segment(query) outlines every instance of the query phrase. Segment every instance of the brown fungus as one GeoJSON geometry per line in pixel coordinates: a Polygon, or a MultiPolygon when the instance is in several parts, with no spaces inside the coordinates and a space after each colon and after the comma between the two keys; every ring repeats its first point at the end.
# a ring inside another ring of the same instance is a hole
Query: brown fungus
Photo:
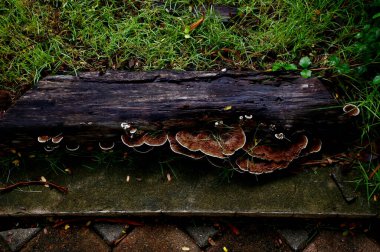
{"type": "Polygon", "coordinates": [[[236,164],[241,170],[246,171],[253,174],[257,174],[270,173],[276,170],[281,169],[287,168],[290,163],[285,161],[277,163],[275,162],[265,162],[259,161],[261,162],[255,162],[252,158],[248,157],[245,158],[243,157],[236,159],[236,164]]]}
{"type": "Polygon", "coordinates": [[[214,134],[211,132],[202,131],[196,134],[185,131],[181,131],[176,134],[176,139],[179,144],[184,147],[192,151],[200,151],[205,154],[212,157],[221,158],[225,158],[234,154],[238,150],[242,148],[245,145],[246,139],[244,132],[240,127],[230,129],[222,133],[218,133],[214,134]]]}
{"type": "Polygon", "coordinates": [[[153,146],[161,146],[165,144],[168,138],[167,134],[164,132],[162,132],[158,134],[150,134],[148,133],[143,136],[144,142],[146,145],[153,146]]]}
{"type": "Polygon", "coordinates": [[[42,136],[38,136],[37,141],[40,143],[44,143],[48,142],[51,138],[50,136],[44,135],[42,136]]]}
{"type": "Polygon", "coordinates": [[[310,140],[308,145],[305,149],[304,148],[300,154],[300,156],[306,156],[311,154],[320,152],[322,148],[322,141],[319,139],[313,138],[315,139],[310,140]]]}
{"type": "Polygon", "coordinates": [[[168,138],[171,150],[175,153],[183,155],[189,157],[193,159],[200,159],[205,156],[204,155],[204,154],[198,151],[191,151],[186,148],[185,148],[179,144],[178,143],[176,140],[174,135],[170,135],[169,133],[168,138]]]}
{"type": "Polygon", "coordinates": [[[275,147],[262,145],[258,146],[252,146],[252,144],[247,144],[242,148],[252,157],[264,160],[276,162],[290,162],[298,157],[302,150],[305,149],[308,143],[308,138],[304,135],[302,135],[293,143],[289,147],[289,145],[282,147],[275,147]]]}
{"type": "Polygon", "coordinates": [[[138,147],[143,145],[144,144],[144,140],[143,136],[138,136],[130,135],[126,134],[128,135],[121,135],[121,139],[123,143],[124,144],[129,147],[138,147]]]}
{"type": "Polygon", "coordinates": [[[144,133],[138,134],[140,135],[130,134],[122,135],[121,138],[122,142],[129,147],[139,147],[145,144],[152,147],[157,146],[161,146],[165,144],[167,140],[167,134],[163,132],[159,134],[144,133]]]}
{"type": "Polygon", "coordinates": [[[63,138],[62,134],[60,134],[56,136],[51,138],[52,143],[56,144],[60,143],[63,139],[63,138]]]}
{"type": "Polygon", "coordinates": [[[351,117],[356,116],[360,114],[360,110],[356,105],[352,104],[346,104],[343,108],[344,113],[349,116],[351,117]]]}

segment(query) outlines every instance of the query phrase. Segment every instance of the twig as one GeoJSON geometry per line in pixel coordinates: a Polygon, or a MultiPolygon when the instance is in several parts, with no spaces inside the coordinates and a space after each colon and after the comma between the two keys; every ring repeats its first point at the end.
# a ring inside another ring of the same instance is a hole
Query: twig
{"type": "Polygon", "coordinates": [[[143,226],[144,224],[140,222],[134,221],[128,219],[124,219],[104,218],[97,218],[95,219],[91,217],[87,218],[80,218],[61,220],[56,222],[53,226],[53,228],[56,228],[63,225],[71,223],[81,222],[88,221],[99,222],[116,223],[120,223],[127,224],[133,226],[143,226]]]}
{"type": "Polygon", "coordinates": [[[49,185],[49,187],[53,188],[65,194],[68,192],[68,188],[46,181],[47,182],[41,181],[21,181],[23,182],[18,182],[14,184],[7,186],[3,188],[0,188],[0,193],[3,193],[11,191],[17,188],[22,186],[39,185],[49,185]]]}

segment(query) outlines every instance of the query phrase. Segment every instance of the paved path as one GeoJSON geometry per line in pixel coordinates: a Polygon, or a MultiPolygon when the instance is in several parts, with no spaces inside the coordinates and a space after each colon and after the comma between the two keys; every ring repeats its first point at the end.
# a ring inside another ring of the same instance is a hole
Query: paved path
{"type": "Polygon", "coordinates": [[[28,219],[1,220],[0,225],[0,251],[60,251],[145,251],[205,251],[209,252],[218,251],[305,251],[309,252],[320,251],[380,251],[378,232],[380,228],[380,223],[367,221],[331,222],[312,220],[307,221],[241,218],[177,218],[157,219],[147,218],[138,220],[121,218],[117,219],[91,217],[91,219],[84,218],[78,219],[66,219],[62,222],[58,219],[49,218],[36,220],[28,219]]]}

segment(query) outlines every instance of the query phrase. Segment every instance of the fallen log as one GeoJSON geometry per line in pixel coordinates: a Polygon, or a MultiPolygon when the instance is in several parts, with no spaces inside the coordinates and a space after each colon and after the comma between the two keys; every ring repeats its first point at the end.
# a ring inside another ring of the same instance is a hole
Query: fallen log
{"type": "Polygon", "coordinates": [[[83,73],[78,76],[59,75],[47,77],[40,81],[35,89],[29,91],[19,99],[15,105],[7,110],[0,122],[0,143],[3,147],[12,146],[18,149],[34,146],[39,143],[50,144],[43,147],[49,152],[55,150],[62,142],[68,151],[76,151],[81,144],[97,143],[101,150],[110,150],[116,145],[124,145],[134,148],[144,145],[161,146],[169,140],[172,151],[194,158],[201,158],[205,155],[216,158],[233,158],[239,169],[256,173],[264,173],[287,167],[294,159],[320,151],[322,142],[337,141],[346,138],[349,131],[350,115],[357,115],[358,112],[352,113],[353,105],[342,108],[319,79],[315,78],[304,79],[295,74],[287,73],[229,72],[180,72],[170,71],[136,72],[111,71],[101,75],[97,73],[83,73]],[[234,154],[244,150],[244,154],[234,154]]]}

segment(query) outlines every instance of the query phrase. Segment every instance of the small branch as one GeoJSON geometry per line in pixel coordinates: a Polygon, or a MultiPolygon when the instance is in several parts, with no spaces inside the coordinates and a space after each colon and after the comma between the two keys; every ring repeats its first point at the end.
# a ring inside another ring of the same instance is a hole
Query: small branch
{"type": "Polygon", "coordinates": [[[105,218],[94,218],[91,217],[87,218],[80,218],[61,220],[56,222],[53,226],[53,228],[55,228],[71,223],[83,222],[88,221],[97,222],[116,223],[129,224],[127,225],[134,226],[141,226],[145,225],[143,223],[127,219],[123,219],[105,218]]]}
{"type": "Polygon", "coordinates": [[[37,181],[21,181],[23,182],[18,182],[14,184],[7,186],[3,188],[0,188],[0,193],[3,193],[11,191],[19,187],[25,186],[36,185],[48,185],[48,186],[57,190],[65,194],[68,192],[68,188],[49,182],[37,181]]]}

